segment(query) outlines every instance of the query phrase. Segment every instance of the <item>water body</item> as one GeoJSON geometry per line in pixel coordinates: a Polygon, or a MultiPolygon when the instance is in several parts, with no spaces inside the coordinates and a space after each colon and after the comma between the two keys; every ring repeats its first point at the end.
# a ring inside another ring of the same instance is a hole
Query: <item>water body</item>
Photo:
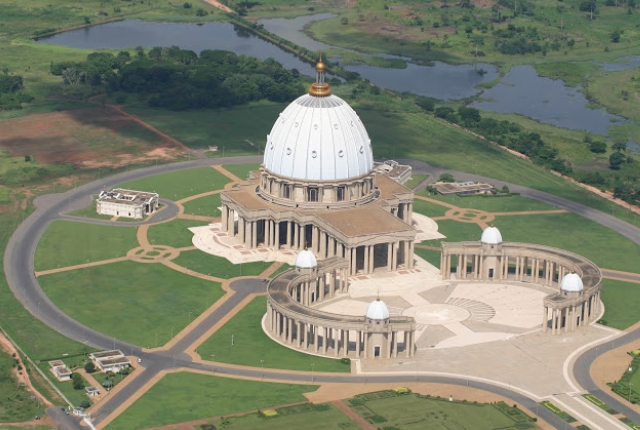
{"type": "Polygon", "coordinates": [[[588,102],[584,94],[579,92],[580,87],[566,87],[563,81],[538,76],[533,66],[516,66],[511,69],[498,84],[484,93],[482,97],[491,100],[473,103],[472,107],[488,111],[507,113],[516,113],[533,118],[541,122],[569,129],[584,130],[596,134],[607,134],[609,125],[626,122],[624,118],[609,114],[603,110],[595,110],[587,108],[588,102]]]}
{"type": "Polygon", "coordinates": [[[317,41],[310,37],[302,31],[306,25],[312,22],[323,20],[338,16],[332,13],[320,13],[318,14],[303,16],[290,19],[282,18],[264,19],[257,22],[263,25],[265,29],[304,48],[313,51],[329,50],[333,46],[317,41]]]}
{"type": "Polygon", "coordinates": [[[629,70],[640,66],[640,56],[629,56],[618,59],[616,63],[606,63],[608,64],[600,63],[595,63],[600,65],[601,69],[605,71],[616,71],[629,70]]]}
{"type": "Polygon", "coordinates": [[[312,66],[302,61],[294,55],[268,42],[241,28],[228,23],[187,24],[183,23],[162,23],[131,20],[121,21],[93,26],[61,33],[39,40],[39,42],[85,49],[122,49],[140,46],[144,48],[178,46],[182,49],[187,49],[198,53],[207,49],[228,50],[240,55],[252,56],[261,59],[273,58],[289,69],[296,68],[301,72],[311,76],[315,73],[312,66]]]}

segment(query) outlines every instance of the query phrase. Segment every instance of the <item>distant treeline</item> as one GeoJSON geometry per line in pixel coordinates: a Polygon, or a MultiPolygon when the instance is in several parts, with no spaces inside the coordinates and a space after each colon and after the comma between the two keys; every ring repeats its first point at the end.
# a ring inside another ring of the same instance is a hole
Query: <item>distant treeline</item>
{"type": "Polygon", "coordinates": [[[22,108],[21,103],[26,102],[30,102],[34,98],[22,90],[24,90],[23,80],[22,76],[9,74],[7,70],[2,74],[0,74],[0,110],[7,110],[20,109],[22,108]]]}
{"type": "Polygon", "coordinates": [[[478,109],[467,107],[461,107],[457,110],[447,106],[435,107],[435,100],[427,98],[420,98],[417,102],[418,106],[427,111],[434,112],[435,116],[465,127],[503,146],[528,156],[533,162],[564,174],[571,173],[572,168],[566,161],[558,157],[558,150],[545,142],[538,133],[527,133],[519,124],[505,120],[499,121],[492,118],[483,118],[478,109]]]}
{"type": "Polygon", "coordinates": [[[51,63],[50,70],[52,74],[61,76],[66,85],[104,85],[109,93],[120,91],[142,95],[152,107],[160,107],[176,110],[228,107],[263,99],[279,102],[289,101],[302,94],[304,89],[297,70],[289,70],[273,59],[260,60],[253,57],[239,56],[232,52],[219,50],[204,50],[198,56],[195,52],[174,47],[165,48],[155,47],[146,52],[143,48],[136,48],[133,56],[125,50],[116,55],[97,51],[89,54],[84,62],[51,63]]]}

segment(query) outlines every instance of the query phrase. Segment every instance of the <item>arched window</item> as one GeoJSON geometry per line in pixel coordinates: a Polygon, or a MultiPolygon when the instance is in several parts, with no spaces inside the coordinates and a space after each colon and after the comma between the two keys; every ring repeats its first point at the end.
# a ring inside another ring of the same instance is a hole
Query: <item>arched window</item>
{"type": "Polygon", "coordinates": [[[308,201],[313,202],[318,202],[318,188],[316,187],[309,187],[308,190],[308,201]]]}

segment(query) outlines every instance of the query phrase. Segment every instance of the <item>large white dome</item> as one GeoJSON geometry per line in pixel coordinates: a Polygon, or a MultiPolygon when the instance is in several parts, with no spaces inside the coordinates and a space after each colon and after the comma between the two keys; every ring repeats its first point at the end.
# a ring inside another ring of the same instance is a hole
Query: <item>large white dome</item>
{"type": "Polygon", "coordinates": [[[299,253],[296,259],[295,266],[302,269],[308,269],[317,267],[317,260],[314,254],[310,251],[305,249],[299,253]]]}
{"type": "Polygon", "coordinates": [[[388,308],[385,303],[378,298],[376,301],[371,302],[367,309],[366,314],[366,318],[376,320],[383,320],[388,319],[390,315],[388,308]]]}
{"type": "Polygon", "coordinates": [[[561,290],[569,292],[578,292],[582,291],[584,287],[581,279],[579,275],[573,272],[564,276],[561,282],[561,290]]]}
{"type": "Polygon", "coordinates": [[[264,156],[264,167],[272,173],[284,177],[306,181],[331,181],[352,179],[369,173],[373,167],[373,156],[370,139],[361,121],[354,110],[341,98],[331,95],[321,97],[305,94],[291,103],[279,116],[267,138],[264,156]]]}
{"type": "Polygon", "coordinates": [[[482,233],[481,238],[481,243],[492,244],[498,244],[502,243],[502,237],[500,232],[495,226],[490,226],[485,229],[482,233]]]}

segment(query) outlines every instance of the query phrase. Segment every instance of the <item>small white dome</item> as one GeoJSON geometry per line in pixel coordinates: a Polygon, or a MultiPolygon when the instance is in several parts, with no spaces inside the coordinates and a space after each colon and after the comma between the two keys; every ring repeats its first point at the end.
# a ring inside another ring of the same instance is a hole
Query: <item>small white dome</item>
{"type": "Polygon", "coordinates": [[[373,167],[373,156],[370,139],[363,124],[354,110],[342,99],[333,95],[321,97],[306,94],[293,101],[280,115],[267,138],[264,154],[264,168],[278,176],[307,181],[328,181],[345,180],[362,176],[369,173],[373,167]]]}
{"type": "Polygon", "coordinates": [[[572,272],[564,276],[561,282],[561,290],[569,292],[577,292],[582,291],[584,287],[581,279],[578,274],[572,272]]]}
{"type": "Polygon", "coordinates": [[[385,303],[379,299],[378,299],[370,303],[367,309],[366,314],[366,318],[377,320],[383,320],[388,319],[390,315],[387,307],[385,303]]]}
{"type": "Polygon", "coordinates": [[[491,226],[486,228],[483,232],[481,236],[481,242],[488,244],[498,244],[502,243],[502,237],[500,231],[495,226],[491,226]]]}
{"type": "Polygon", "coordinates": [[[314,254],[310,251],[305,249],[298,254],[295,264],[297,268],[308,269],[317,267],[317,260],[314,254]]]}

